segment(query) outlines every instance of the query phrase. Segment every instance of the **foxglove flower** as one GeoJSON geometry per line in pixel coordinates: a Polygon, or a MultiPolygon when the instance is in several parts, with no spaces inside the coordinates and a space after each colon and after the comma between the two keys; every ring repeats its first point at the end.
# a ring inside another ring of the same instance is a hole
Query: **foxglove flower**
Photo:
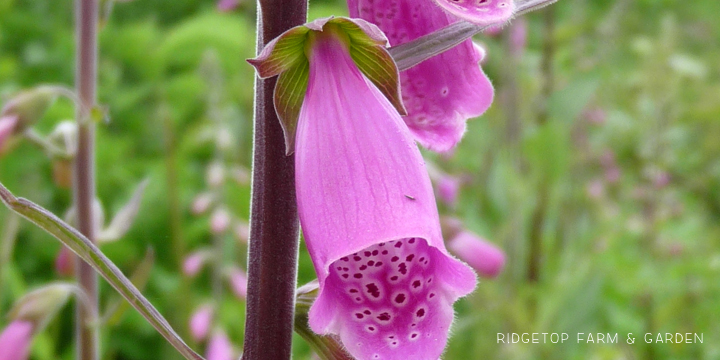
{"type": "Polygon", "coordinates": [[[32,339],[33,329],[33,325],[31,322],[19,320],[12,321],[0,335],[0,360],[26,360],[28,357],[30,344],[32,339]]]}
{"type": "Polygon", "coordinates": [[[206,360],[234,360],[234,351],[232,345],[227,336],[223,331],[217,330],[211,337],[208,343],[206,351],[206,360]]]}
{"type": "Polygon", "coordinates": [[[214,317],[214,308],[210,305],[203,305],[195,311],[190,320],[189,325],[191,335],[196,342],[204,340],[207,336],[214,317]]]}
{"type": "Polygon", "coordinates": [[[309,312],[309,326],[319,334],[337,334],[350,354],[359,359],[395,359],[436,360],[444,349],[453,316],[452,303],[474,289],[477,279],[471,269],[448,254],[443,243],[437,210],[432,188],[423,159],[395,105],[388,98],[362,70],[363,62],[354,60],[361,42],[356,37],[358,28],[366,31],[365,41],[384,51],[385,40],[377,28],[363,21],[338,18],[310,23],[307,38],[308,83],[298,118],[294,145],[298,210],[304,236],[318,276],[319,293],[309,312]]]}
{"type": "Polygon", "coordinates": [[[448,244],[450,251],[471,266],[480,276],[488,278],[493,278],[499,275],[503,268],[505,263],[505,255],[503,251],[495,245],[471,232],[465,230],[460,232],[451,239],[448,244]]]}
{"type": "MultiPolygon", "coordinates": [[[[402,97],[408,113],[404,120],[418,142],[431,150],[443,152],[451,150],[463,136],[467,119],[479,116],[489,108],[494,96],[492,84],[479,66],[484,54],[474,46],[471,40],[467,40],[456,47],[423,62],[401,73],[402,97]]],[[[392,45],[402,44],[442,28],[457,21],[456,16],[484,25],[506,21],[513,13],[513,2],[509,0],[435,0],[442,9],[429,0],[396,0],[390,1],[348,0],[350,17],[359,17],[377,25],[384,31],[392,45]],[[474,21],[463,14],[474,14],[474,21]],[[474,10],[465,12],[461,9],[474,10]]]]}

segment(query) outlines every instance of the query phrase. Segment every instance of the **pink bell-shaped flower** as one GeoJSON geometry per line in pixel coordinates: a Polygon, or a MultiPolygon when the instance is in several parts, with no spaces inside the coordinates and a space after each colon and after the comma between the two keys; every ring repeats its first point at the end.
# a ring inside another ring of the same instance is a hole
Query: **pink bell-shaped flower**
{"type": "Polygon", "coordinates": [[[220,330],[216,330],[209,340],[206,351],[206,360],[234,360],[234,352],[232,344],[225,333],[220,330]]]}
{"type": "Polygon", "coordinates": [[[444,247],[432,186],[422,157],[399,113],[382,93],[361,72],[351,57],[347,37],[327,27],[311,32],[307,54],[309,65],[309,82],[298,120],[295,142],[297,201],[303,233],[319,279],[319,295],[309,311],[309,324],[316,333],[338,335],[349,352],[358,359],[394,359],[437,360],[444,349],[453,317],[453,302],[475,289],[476,277],[470,268],[449,255],[444,247]]]}
{"type": "Polygon", "coordinates": [[[28,357],[30,344],[32,339],[33,329],[33,325],[31,322],[19,320],[12,321],[0,335],[0,360],[26,360],[28,357]]]}
{"type": "MultiPolygon", "coordinates": [[[[416,140],[422,145],[431,150],[443,152],[451,150],[460,140],[465,132],[467,119],[482,115],[489,107],[494,97],[494,91],[491,83],[480,67],[483,54],[469,39],[461,44],[400,73],[403,101],[408,113],[404,120],[416,140]]],[[[361,18],[377,25],[386,34],[392,46],[405,43],[440,29],[457,21],[455,17],[447,13],[430,0],[396,0],[392,1],[348,0],[350,16],[361,18]]],[[[448,0],[436,0],[445,9],[478,2],[469,0],[456,1],[448,0]]],[[[494,0],[483,1],[483,3],[498,3],[494,0]]],[[[487,20],[495,23],[494,18],[487,20]]],[[[512,0],[504,2],[512,4],[512,0]]]]}
{"type": "Polygon", "coordinates": [[[202,341],[206,338],[208,334],[213,321],[214,313],[214,307],[208,304],[202,306],[196,310],[193,314],[190,319],[189,326],[191,335],[196,342],[202,341]]]}
{"type": "Polygon", "coordinates": [[[461,231],[448,242],[448,246],[450,251],[468,264],[481,276],[487,278],[493,278],[499,275],[503,268],[505,263],[505,255],[503,251],[495,245],[488,241],[471,232],[466,230],[461,231]]]}

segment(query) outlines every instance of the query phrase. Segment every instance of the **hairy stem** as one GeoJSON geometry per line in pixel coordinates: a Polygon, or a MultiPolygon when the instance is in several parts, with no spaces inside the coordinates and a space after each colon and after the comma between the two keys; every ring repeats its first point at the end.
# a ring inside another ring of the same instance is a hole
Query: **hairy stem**
{"type": "MultiPolygon", "coordinates": [[[[255,97],[254,145],[251,215],[251,227],[248,266],[248,287],[244,355],[245,360],[290,359],[291,354],[299,233],[294,178],[294,157],[285,155],[284,136],[273,105],[273,94],[276,78],[263,80],[256,78],[255,97]]],[[[305,23],[307,14],[307,0],[258,0],[257,51],[289,28],[305,23]]]]}
{"type": "MultiPolygon", "coordinates": [[[[90,119],[90,110],[96,103],[97,59],[98,0],[76,0],[76,34],[77,38],[76,81],[76,88],[79,101],[77,113],[78,129],[78,144],[74,167],[74,198],[77,214],[77,223],[79,231],[92,241],[96,239],[93,209],[95,196],[94,161],[94,124],[90,119]]],[[[94,323],[97,318],[98,290],[97,275],[90,266],[78,258],[76,270],[79,286],[88,299],[87,303],[77,302],[76,309],[77,360],[99,360],[99,337],[98,330],[94,323]]]]}

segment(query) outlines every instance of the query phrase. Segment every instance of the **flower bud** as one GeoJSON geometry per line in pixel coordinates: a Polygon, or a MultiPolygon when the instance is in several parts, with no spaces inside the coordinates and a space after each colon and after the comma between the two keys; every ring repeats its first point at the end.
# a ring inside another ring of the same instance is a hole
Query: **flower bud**
{"type": "Polygon", "coordinates": [[[192,253],[186,257],[183,263],[183,272],[186,276],[193,277],[197,275],[200,272],[210,256],[209,252],[205,250],[201,250],[192,253]]]}
{"type": "Polygon", "coordinates": [[[212,193],[208,192],[204,192],[196,196],[192,203],[191,211],[194,215],[198,215],[202,214],[207,211],[214,201],[214,197],[212,193]]]}
{"type": "Polygon", "coordinates": [[[194,340],[197,342],[204,340],[207,336],[214,317],[214,310],[213,306],[209,305],[203,305],[195,311],[190,320],[190,332],[194,340]]]}
{"type": "Polygon", "coordinates": [[[52,284],[44,286],[28,293],[16,302],[13,308],[9,313],[9,317],[14,320],[26,321],[32,323],[35,330],[43,328],[48,321],[64,306],[75,289],[73,285],[62,283],[52,283],[52,284]]]}
{"type": "Polygon", "coordinates": [[[30,344],[32,339],[34,325],[31,322],[19,320],[15,320],[10,323],[0,335],[0,359],[5,360],[26,360],[28,357],[30,344]]]}
{"type": "Polygon", "coordinates": [[[206,181],[209,186],[214,188],[218,187],[222,185],[225,178],[225,169],[222,163],[218,161],[214,161],[208,166],[206,174],[206,181]]]}
{"type": "Polygon", "coordinates": [[[20,93],[9,101],[0,112],[0,117],[13,116],[17,117],[18,123],[15,129],[15,133],[22,131],[26,128],[31,126],[41,118],[56,99],[59,92],[57,87],[51,86],[40,86],[20,93]]]}
{"type": "Polygon", "coordinates": [[[206,352],[206,360],[234,360],[234,352],[233,347],[226,334],[221,330],[216,330],[212,336],[208,344],[206,352]]]}
{"type": "Polygon", "coordinates": [[[0,116],[0,152],[1,152],[7,139],[13,134],[18,123],[18,116],[14,115],[10,115],[6,116],[0,116]]]}
{"type": "Polygon", "coordinates": [[[226,231],[230,224],[231,218],[229,212],[224,208],[217,208],[212,214],[210,220],[211,229],[212,233],[217,235],[222,233],[226,231]]]}
{"type": "Polygon", "coordinates": [[[460,179],[449,175],[445,175],[440,178],[437,183],[437,195],[440,200],[448,206],[452,208],[456,205],[461,183],[460,179]]]}
{"type": "Polygon", "coordinates": [[[74,255],[70,249],[64,246],[60,250],[56,258],[55,263],[55,268],[58,274],[65,277],[69,277],[74,274],[75,264],[75,260],[74,255]]]}
{"type": "Polygon", "coordinates": [[[451,252],[472,267],[480,276],[488,278],[494,278],[502,271],[505,261],[505,255],[503,251],[493,244],[468,231],[462,231],[449,242],[448,247],[451,252]]]}
{"type": "Polygon", "coordinates": [[[244,300],[247,295],[247,284],[248,280],[247,275],[245,271],[239,267],[233,267],[229,273],[229,278],[230,284],[234,294],[240,299],[244,300]]]}

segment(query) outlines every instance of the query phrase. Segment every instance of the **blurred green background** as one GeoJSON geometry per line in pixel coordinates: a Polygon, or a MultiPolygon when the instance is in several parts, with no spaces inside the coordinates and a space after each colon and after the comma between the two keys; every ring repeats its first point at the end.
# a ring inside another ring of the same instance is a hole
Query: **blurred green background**
{"type": "MultiPolygon", "coordinates": [[[[508,265],[498,278],[481,282],[476,292],[456,304],[457,316],[445,359],[720,359],[720,65],[720,2],[713,0],[562,0],[551,8],[524,16],[527,21],[527,46],[520,45],[512,31],[521,31],[519,18],[499,36],[479,35],[474,39],[488,50],[483,67],[496,86],[496,100],[488,113],[470,122],[463,142],[451,156],[424,153],[442,171],[464,179],[457,205],[439,204],[442,213],[459,217],[467,227],[505,249],[508,265]],[[497,333],[567,332],[571,338],[564,344],[497,344],[497,333]],[[642,333],[703,333],[704,344],[645,344],[642,333]],[[587,344],[574,342],[576,333],[619,333],[619,344],[587,344]],[[629,332],[639,339],[631,346],[623,340],[629,332]]],[[[240,350],[243,334],[244,306],[223,280],[223,266],[246,264],[246,244],[237,237],[248,217],[249,191],[245,172],[251,162],[253,69],[243,60],[254,55],[254,4],[243,2],[234,12],[220,13],[212,0],[140,0],[105,4],[100,38],[99,101],[109,109],[110,121],[97,127],[97,191],[107,218],[121,208],[142,178],[150,179],[137,220],[123,240],[102,246],[107,255],[127,273],[132,273],[151,247],[157,255],[144,293],[186,339],[190,313],[213,298],[217,307],[216,326],[225,329],[240,350]],[[211,208],[226,208],[233,218],[232,229],[217,235],[210,231],[210,210],[198,215],[190,211],[195,197],[209,190],[217,197],[211,208]],[[188,253],[211,246],[222,247],[223,256],[192,279],[179,270],[188,253]],[[224,167],[225,180],[212,171],[224,167]]],[[[74,84],[73,2],[66,1],[0,0],[0,103],[21,90],[41,83],[74,84]]],[[[60,277],[53,268],[61,244],[27,222],[21,222],[16,237],[10,229],[11,216],[5,208],[0,210],[0,235],[5,243],[0,261],[0,315],[28,290],[60,277]],[[6,253],[8,238],[17,239],[12,253],[6,253]]],[[[62,183],[62,164],[48,159],[44,152],[26,141],[18,141],[0,156],[0,181],[19,196],[26,197],[61,215],[71,206],[71,191],[62,183]]],[[[132,309],[103,328],[104,359],[179,359],[179,355],[132,309]]],[[[33,360],[72,359],[72,306],[67,306],[33,342],[33,360]]],[[[61,120],[73,118],[73,103],[60,99],[35,127],[39,133],[49,134],[61,120]]],[[[311,1],[311,18],[348,13],[342,0],[311,1]]],[[[315,278],[307,252],[301,249],[299,283],[315,278]]],[[[293,347],[296,359],[310,359],[310,348],[297,336],[293,347]]],[[[103,281],[102,304],[117,302],[117,295],[103,281]]],[[[205,345],[190,342],[199,351],[205,345]]]]}

